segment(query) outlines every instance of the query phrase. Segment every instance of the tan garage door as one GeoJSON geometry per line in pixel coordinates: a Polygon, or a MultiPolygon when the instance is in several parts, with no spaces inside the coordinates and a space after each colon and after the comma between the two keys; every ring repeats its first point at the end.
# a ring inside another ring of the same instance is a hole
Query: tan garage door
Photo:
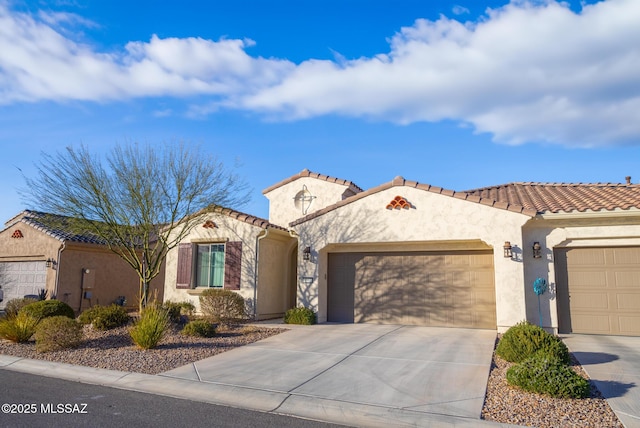
{"type": "Polygon", "coordinates": [[[455,252],[402,252],[380,253],[329,253],[328,298],[328,321],[341,322],[365,322],[385,324],[401,324],[495,329],[496,325],[495,292],[494,281],[493,256],[491,251],[459,251],[455,252]]]}
{"type": "Polygon", "coordinates": [[[559,329],[561,333],[577,333],[640,336],[640,247],[620,247],[618,248],[573,248],[556,250],[556,261],[559,309],[558,307],[559,329]]]}

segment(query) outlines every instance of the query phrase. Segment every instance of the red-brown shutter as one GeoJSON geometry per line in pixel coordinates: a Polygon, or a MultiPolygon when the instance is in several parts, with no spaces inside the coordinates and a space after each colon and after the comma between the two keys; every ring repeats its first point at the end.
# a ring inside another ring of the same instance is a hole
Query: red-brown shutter
{"type": "Polygon", "coordinates": [[[241,240],[236,242],[227,242],[225,246],[225,273],[224,288],[232,290],[240,290],[241,282],[241,271],[242,249],[242,244],[241,240]]]}
{"type": "Polygon", "coordinates": [[[191,280],[193,268],[193,244],[189,243],[179,244],[178,251],[177,274],[176,288],[181,289],[187,289],[191,288],[191,280]]]}

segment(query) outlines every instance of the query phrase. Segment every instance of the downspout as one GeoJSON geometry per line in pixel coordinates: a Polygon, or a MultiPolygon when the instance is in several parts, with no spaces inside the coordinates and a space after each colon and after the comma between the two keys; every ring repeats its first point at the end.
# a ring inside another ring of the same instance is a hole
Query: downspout
{"type": "Polygon", "coordinates": [[[58,293],[59,281],[59,272],[61,264],[61,254],[64,250],[66,246],[66,241],[63,241],[63,242],[58,251],[57,263],[55,283],[53,297],[54,295],[56,299],[59,299],[58,293]]]}
{"type": "Polygon", "coordinates": [[[266,238],[269,234],[269,229],[265,228],[264,230],[264,234],[258,235],[256,239],[255,258],[254,280],[253,289],[253,319],[255,320],[257,313],[257,294],[258,274],[259,252],[259,244],[262,239],[266,238]]]}

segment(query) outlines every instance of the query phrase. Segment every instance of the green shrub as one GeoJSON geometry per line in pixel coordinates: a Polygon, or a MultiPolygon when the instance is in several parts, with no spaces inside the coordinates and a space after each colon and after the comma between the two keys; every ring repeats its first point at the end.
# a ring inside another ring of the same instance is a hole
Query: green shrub
{"type": "Polygon", "coordinates": [[[5,315],[7,319],[15,318],[22,307],[38,301],[37,299],[31,298],[18,298],[16,299],[12,299],[7,302],[5,308],[5,315]]]}
{"type": "Polygon", "coordinates": [[[215,322],[224,322],[238,320],[245,317],[245,301],[239,294],[229,290],[219,289],[206,289],[200,296],[200,303],[203,314],[215,322]]]}
{"type": "Polygon", "coordinates": [[[75,347],[79,345],[83,339],[82,326],[74,319],[69,318],[65,316],[53,316],[41,320],[36,329],[34,336],[36,343],[36,352],[46,352],[75,347]]]}
{"type": "Polygon", "coordinates": [[[75,314],[72,308],[67,304],[61,301],[51,299],[53,300],[44,300],[31,303],[21,308],[20,311],[40,320],[48,317],[59,316],[65,316],[72,319],[75,319],[75,314]]]}
{"type": "Polygon", "coordinates": [[[517,386],[527,391],[559,398],[587,398],[590,394],[590,385],[588,381],[577,374],[572,369],[556,358],[537,354],[537,355],[509,368],[506,375],[507,380],[509,384],[517,386]]]}
{"type": "Polygon", "coordinates": [[[170,326],[170,320],[168,312],[157,305],[152,305],[147,306],[142,312],[140,317],[130,330],[130,335],[136,345],[143,349],[150,349],[156,347],[170,326]]]}
{"type": "Polygon", "coordinates": [[[81,324],[92,324],[95,329],[102,330],[107,330],[119,327],[125,325],[129,322],[130,318],[125,308],[115,304],[108,306],[102,306],[98,305],[86,310],[79,315],[78,320],[81,324]]]}
{"type": "Polygon", "coordinates": [[[183,316],[190,316],[194,314],[195,308],[194,304],[187,301],[179,302],[165,301],[162,306],[164,309],[168,311],[170,318],[173,323],[180,323],[183,316]]]}
{"type": "Polygon", "coordinates": [[[16,316],[0,320],[0,337],[17,343],[27,342],[32,337],[36,330],[39,320],[23,312],[19,312],[16,316]]]}
{"type": "Polygon", "coordinates": [[[183,335],[203,337],[209,338],[215,336],[216,332],[216,327],[211,323],[207,321],[203,320],[195,320],[191,321],[185,325],[181,332],[183,335]]]}
{"type": "Polygon", "coordinates": [[[292,324],[311,325],[316,323],[316,315],[311,309],[303,307],[298,307],[287,310],[284,317],[284,323],[288,324],[292,324]]]}
{"type": "Polygon", "coordinates": [[[508,361],[517,363],[529,358],[537,354],[556,358],[566,365],[570,362],[569,352],[565,344],[557,337],[547,332],[542,328],[526,322],[521,322],[510,328],[504,333],[496,349],[496,354],[508,361]]]}

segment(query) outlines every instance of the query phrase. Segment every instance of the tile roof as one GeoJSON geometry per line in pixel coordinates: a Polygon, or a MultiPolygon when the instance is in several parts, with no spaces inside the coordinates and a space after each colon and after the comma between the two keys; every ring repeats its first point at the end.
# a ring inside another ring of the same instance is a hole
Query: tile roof
{"type": "Polygon", "coordinates": [[[271,186],[263,190],[263,195],[294,181],[300,178],[309,177],[346,186],[352,189],[354,193],[359,193],[364,190],[358,186],[354,183],[350,181],[329,176],[317,173],[312,172],[307,169],[303,169],[300,173],[294,175],[271,186]]]}
{"type": "Polygon", "coordinates": [[[470,194],[466,192],[458,192],[441,188],[427,184],[423,184],[413,181],[406,180],[402,177],[397,177],[392,181],[362,192],[324,208],[292,222],[289,226],[295,226],[317,217],[360,199],[379,192],[395,187],[401,187],[401,186],[414,188],[451,197],[501,209],[534,217],[537,213],[535,209],[527,208],[521,205],[470,194]]]}
{"type": "Polygon", "coordinates": [[[203,213],[205,211],[214,213],[218,213],[256,226],[264,229],[271,228],[287,231],[288,229],[274,224],[265,219],[244,213],[228,208],[217,206],[212,208],[206,208],[199,213],[203,213]]]}
{"type": "Polygon", "coordinates": [[[510,204],[520,205],[526,209],[533,210],[541,214],[546,213],[598,211],[611,211],[617,209],[626,210],[630,208],[640,209],[640,185],[634,184],[600,183],[591,184],[575,183],[545,183],[517,182],[501,185],[469,190],[465,192],[470,195],[493,200],[510,204]]]}
{"type": "MultiPolygon", "coordinates": [[[[35,211],[26,210],[11,220],[19,221],[29,225],[42,232],[59,240],[100,245],[107,245],[106,241],[95,234],[91,232],[78,233],[72,229],[71,222],[73,218],[35,211]]],[[[271,228],[286,231],[288,229],[271,223],[267,220],[224,207],[209,208],[210,212],[218,213],[256,226],[264,229],[271,228]]]]}
{"type": "MultiPolygon", "coordinates": [[[[25,210],[21,215],[20,222],[27,224],[42,232],[59,240],[100,245],[106,245],[106,241],[95,234],[89,231],[81,233],[77,233],[77,231],[73,231],[71,223],[73,219],[69,217],[29,210],[25,210]]],[[[20,215],[13,218],[17,219],[20,215]]]]}

